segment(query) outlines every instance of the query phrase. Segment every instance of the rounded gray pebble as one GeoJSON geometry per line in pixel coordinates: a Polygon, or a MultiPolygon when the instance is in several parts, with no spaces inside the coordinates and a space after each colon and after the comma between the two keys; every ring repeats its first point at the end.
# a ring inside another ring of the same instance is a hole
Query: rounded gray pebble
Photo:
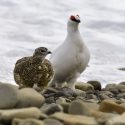
{"type": "Polygon", "coordinates": [[[18,90],[14,85],[3,83],[1,83],[0,86],[0,109],[7,109],[14,108],[19,99],[19,94],[18,90]]]}

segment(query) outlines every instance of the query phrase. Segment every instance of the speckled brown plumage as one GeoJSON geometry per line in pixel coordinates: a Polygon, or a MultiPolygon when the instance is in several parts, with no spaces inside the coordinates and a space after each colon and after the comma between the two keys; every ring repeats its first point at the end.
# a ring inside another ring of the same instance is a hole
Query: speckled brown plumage
{"type": "Polygon", "coordinates": [[[50,62],[46,59],[45,58],[46,55],[50,53],[45,47],[40,47],[36,49],[33,55],[33,56],[28,57],[24,57],[24,58],[18,60],[15,65],[14,72],[14,78],[17,84],[21,87],[33,87],[35,83],[38,87],[43,88],[48,85],[48,84],[51,80],[53,78],[53,74],[54,74],[53,68],[50,62]]]}

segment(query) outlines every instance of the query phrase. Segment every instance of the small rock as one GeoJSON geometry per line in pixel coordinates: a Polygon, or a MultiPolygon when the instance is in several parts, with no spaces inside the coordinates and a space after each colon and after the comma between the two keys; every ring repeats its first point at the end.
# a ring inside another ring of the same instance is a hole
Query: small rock
{"type": "Polygon", "coordinates": [[[0,109],[7,109],[14,108],[19,99],[19,95],[18,88],[15,86],[10,84],[2,83],[0,85],[0,109]]]}
{"type": "Polygon", "coordinates": [[[17,108],[30,107],[41,107],[45,100],[43,96],[33,89],[31,88],[24,88],[20,90],[19,93],[19,101],[16,106],[17,108]]]}
{"type": "Polygon", "coordinates": [[[117,86],[117,90],[118,89],[120,93],[124,93],[125,91],[125,85],[122,84],[118,84],[117,86]]]}
{"type": "Polygon", "coordinates": [[[102,100],[109,99],[114,97],[114,94],[112,92],[108,91],[100,91],[100,93],[98,95],[99,99],[102,100]]]}
{"type": "Polygon", "coordinates": [[[92,94],[86,94],[86,98],[89,99],[95,99],[96,100],[97,99],[96,95],[92,94]]]}
{"type": "Polygon", "coordinates": [[[68,108],[69,110],[70,103],[67,102],[65,98],[60,97],[57,101],[56,99],[56,104],[58,104],[62,106],[63,108],[63,112],[68,113],[68,108]]]}
{"type": "Polygon", "coordinates": [[[112,92],[114,94],[118,94],[119,92],[119,91],[116,84],[107,84],[104,90],[112,92]]]}
{"type": "Polygon", "coordinates": [[[45,125],[64,125],[64,124],[57,120],[49,118],[50,119],[46,119],[43,121],[45,125]]]}
{"type": "Polygon", "coordinates": [[[41,112],[38,108],[32,107],[30,108],[26,108],[18,109],[4,110],[0,110],[0,123],[5,122],[10,122],[12,119],[17,118],[25,119],[28,118],[33,118],[38,119],[42,117],[43,116],[41,112]]]}
{"type": "Polygon", "coordinates": [[[79,96],[86,97],[86,92],[79,89],[75,89],[76,95],[79,96]]]}
{"type": "Polygon", "coordinates": [[[64,124],[71,125],[98,125],[98,124],[93,117],[84,116],[78,115],[73,115],[60,112],[61,113],[56,113],[52,115],[51,116],[51,117],[59,120],[64,122],[64,124]]]}
{"type": "Polygon", "coordinates": [[[114,118],[109,119],[106,123],[106,125],[125,125],[125,113],[121,114],[123,115],[112,117],[114,118]]]}
{"type": "Polygon", "coordinates": [[[12,125],[45,125],[41,120],[33,119],[30,118],[26,119],[16,119],[18,118],[14,119],[12,122],[12,125]]]}
{"type": "Polygon", "coordinates": [[[117,97],[125,99],[125,93],[119,93],[117,96],[117,97]]]}
{"type": "Polygon", "coordinates": [[[75,88],[78,89],[82,90],[83,91],[94,90],[94,88],[91,84],[79,82],[75,83],[75,88]]]}
{"type": "Polygon", "coordinates": [[[124,82],[121,82],[118,84],[125,85],[125,80],[124,82]]]}
{"type": "Polygon", "coordinates": [[[58,88],[58,92],[56,93],[56,97],[66,97],[67,98],[72,97],[76,97],[77,96],[75,92],[75,90],[74,92],[71,88],[65,87],[61,88],[58,88]]]}
{"type": "Polygon", "coordinates": [[[99,124],[104,125],[105,125],[106,121],[112,118],[113,117],[118,116],[116,114],[103,112],[99,111],[93,111],[91,115],[92,116],[94,117],[99,124]]]}
{"type": "Polygon", "coordinates": [[[115,113],[121,114],[125,111],[125,107],[122,106],[118,104],[111,100],[103,100],[100,105],[99,110],[103,112],[112,112],[110,113],[115,112],[117,112],[115,113]]]}
{"type": "Polygon", "coordinates": [[[97,110],[99,107],[99,105],[95,103],[84,102],[81,100],[76,100],[72,102],[69,108],[69,113],[72,114],[83,115],[87,115],[87,116],[91,115],[91,113],[93,110],[97,110]]]}
{"type": "Polygon", "coordinates": [[[117,69],[120,70],[125,71],[125,67],[122,67],[120,68],[117,69]]]}
{"type": "Polygon", "coordinates": [[[59,104],[66,103],[66,99],[62,97],[58,97],[60,98],[56,100],[56,104],[59,104]]]}
{"type": "Polygon", "coordinates": [[[91,84],[94,88],[96,90],[97,90],[101,91],[101,87],[102,89],[101,84],[99,81],[88,81],[87,83],[91,84]]]}
{"type": "Polygon", "coordinates": [[[121,103],[125,103],[125,99],[121,98],[120,97],[120,101],[119,105],[121,103]]]}
{"type": "Polygon", "coordinates": [[[100,96],[99,97],[101,101],[106,99],[110,99],[110,97],[103,93],[98,95],[100,96]]]}
{"type": "Polygon", "coordinates": [[[63,110],[63,108],[58,104],[53,103],[51,104],[43,105],[40,110],[44,113],[48,115],[50,115],[56,112],[62,112],[63,110]]]}
{"type": "Polygon", "coordinates": [[[55,103],[56,101],[54,96],[51,96],[45,99],[45,103],[52,104],[50,103],[55,103]]]}

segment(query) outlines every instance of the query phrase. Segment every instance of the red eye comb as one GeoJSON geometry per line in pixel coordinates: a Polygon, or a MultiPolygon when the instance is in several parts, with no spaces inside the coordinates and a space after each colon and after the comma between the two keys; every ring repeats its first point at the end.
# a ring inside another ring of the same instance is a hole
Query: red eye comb
{"type": "Polygon", "coordinates": [[[74,20],[75,18],[72,14],[70,17],[71,20],[74,20]]]}

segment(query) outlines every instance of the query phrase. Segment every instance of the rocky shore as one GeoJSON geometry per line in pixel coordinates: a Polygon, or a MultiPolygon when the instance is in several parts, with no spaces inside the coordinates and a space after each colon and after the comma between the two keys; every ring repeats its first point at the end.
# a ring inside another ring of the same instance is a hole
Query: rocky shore
{"type": "Polygon", "coordinates": [[[75,91],[71,89],[66,87],[62,88],[47,88],[43,91],[39,92],[36,90],[32,88],[26,88],[18,89],[18,87],[11,84],[4,83],[0,83],[0,125],[125,125],[125,82],[124,82],[117,84],[107,84],[104,89],[101,87],[101,83],[97,81],[89,81],[86,83],[82,83],[80,82],[76,83],[76,89],[75,91]]]}

